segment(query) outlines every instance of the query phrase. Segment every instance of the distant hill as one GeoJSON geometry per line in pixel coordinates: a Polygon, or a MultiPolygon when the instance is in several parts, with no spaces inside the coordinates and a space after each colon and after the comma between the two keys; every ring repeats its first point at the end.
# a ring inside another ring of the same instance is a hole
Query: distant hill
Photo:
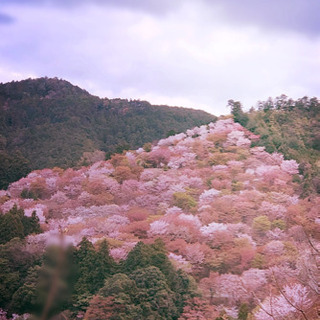
{"type": "Polygon", "coordinates": [[[120,99],[101,99],[66,81],[55,78],[40,78],[0,84],[0,160],[2,164],[0,170],[0,188],[5,188],[9,183],[17,180],[31,170],[57,166],[65,168],[78,164],[84,152],[92,152],[96,150],[102,150],[108,154],[128,148],[133,149],[140,147],[147,142],[151,142],[165,137],[169,134],[181,132],[189,128],[214,121],[216,117],[203,111],[183,108],[163,106],[155,106],[145,101],[120,99]]]}

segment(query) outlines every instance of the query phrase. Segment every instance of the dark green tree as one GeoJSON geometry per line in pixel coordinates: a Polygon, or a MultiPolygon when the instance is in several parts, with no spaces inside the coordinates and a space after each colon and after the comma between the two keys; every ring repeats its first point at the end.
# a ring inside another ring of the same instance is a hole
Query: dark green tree
{"type": "Polygon", "coordinates": [[[99,245],[98,249],[96,253],[96,272],[97,276],[96,283],[97,288],[101,288],[104,284],[105,279],[113,274],[115,266],[115,263],[112,257],[110,256],[109,251],[109,247],[108,242],[104,239],[99,245]]]}
{"type": "Polygon", "coordinates": [[[30,162],[22,155],[20,151],[13,152],[9,154],[8,152],[4,151],[0,151],[0,189],[6,189],[10,183],[14,182],[27,175],[31,170],[30,166],[30,162]]]}
{"type": "Polygon", "coordinates": [[[32,313],[40,315],[45,303],[47,296],[47,290],[40,291],[40,282],[42,286],[42,283],[40,277],[41,269],[40,265],[30,269],[28,275],[23,284],[14,294],[12,298],[11,307],[15,312],[20,313],[32,313]]]}
{"type": "Polygon", "coordinates": [[[79,295],[86,293],[93,293],[97,290],[96,285],[96,278],[95,280],[96,268],[95,264],[96,258],[96,252],[93,245],[87,238],[83,238],[79,245],[79,248],[75,254],[75,258],[78,269],[78,278],[75,287],[76,294],[79,295]]]}
{"type": "Polygon", "coordinates": [[[41,233],[41,227],[40,229],[39,219],[36,214],[36,211],[33,211],[31,217],[22,216],[22,222],[24,229],[24,235],[26,236],[33,233],[41,233]]]}
{"type": "Polygon", "coordinates": [[[241,103],[239,101],[229,100],[228,103],[228,107],[230,107],[231,111],[232,116],[233,114],[234,120],[234,121],[239,123],[243,126],[246,126],[249,120],[249,119],[246,113],[243,112],[241,103]]]}
{"type": "Polygon", "coordinates": [[[138,296],[139,304],[142,310],[142,314],[144,319],[154,318],[157,319],[176,319],[178,315],[178,311],[175,305],[175,300],[176,296],[171,290],[168,285],[165,277],[158,267],[151,266],[150,267],[139,269],[132,273],[130,276],[135,282],[137,286],[138,290],[138,296]]]}
{"type": "Polygon", "coordinates": [[[20,282],[20,276],[18,271],[13,271],[10,265],[10,261],[9,260],[4,258],[0,258],[0,305],[2,306],[6,306],[11,300],[13,294],[19,286],[20,282]]]}
{"type": "Polygon", "coordinates": [[[73,278],[74,288],[74,301],[73,303],[75,307],[83,310],[87,307],[90,299],[104,284],[105,279],[111,276],[115,265],[113,259],[110,257],[108,245],[106,241],[102,242],[97,251],[89,240],[84,237],[79,245],[79,249],[75,251],[74,255],[75,271],[73,278]]]}
{"type": "Polygon", "coordinates": [[[17,208],[16,204],[9,212],[3,215],[1,213],[0,218],[0,244],[3,244],[7,242],[16,237],[21,238],[25,236],[24,232],[24,228],[21,219],[22,221],[23,214],[24,214],[23,210],[17,208]]]}
{"type": "Polygon", "coordinates": [[[24,216],[24,209],[19,209],[15,204],[12,209],[4,215],[0,214],[0,244],[3,244],[7,242],[16,237],[21,238],[21,239],[28,235],[32,233],[40,233],[41,231],[38,217],[37,217],[35,212],[33,212],[31,217],[24,216]]]}
{"type": "Polygon", "coordinates": [[[109,319],[133,320],[144,319],[138,297],[139,292],[135,281],[130,279],[127,275],[119,273],[113,276],[105,281],[105,285],[100,290],[98,294],[103,297],[108,298],[112,298],[112,303],[110,306],[113,310],[112,315],[109,319]]]}

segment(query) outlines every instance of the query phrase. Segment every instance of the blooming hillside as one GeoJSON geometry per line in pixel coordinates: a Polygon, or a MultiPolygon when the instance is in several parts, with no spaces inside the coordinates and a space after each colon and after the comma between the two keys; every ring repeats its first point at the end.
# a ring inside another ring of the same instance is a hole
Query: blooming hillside
{"type": "Polygon", "coordinates": [[[146,101],[121,99],[101,99],[74,85],[65,80],[45,77],[43,78],[14,81],[0,85],[0,189],[6,189],[9,184],[23,177],[32,170],[57,167],[67,168],[79,164],[93,164],[95,159],[103,160],[108,155],[132,148],[136,148],[148,142],[160,139],[173,132],[182,132],[191,127],[216,121],[216,117],[203,111],[184,108],[152,105],[146,101]]]}
{"type": "Polygon", "coordinates": [[[54,168],[34,171],[24,178],[10,185],[7,191],[0,191],[1,212],[8,212],[14,205],[25,210],[25,216],[31,216],[35,210],[44,233],[27,236],[28,247],[39,250],[60,240],[58,236],[62,231],[65,243],[78,244],[84,236],[94,243],[107,239],[112,257],[117,261],[125,260],[128,254],[138,242],[152,243],[160,237],[165,244],[168,256],[177,269],[182,269],[196,279],[202,298],[201,303],[194,301],[185,307],[180,319],[214,319],[217,312],[231,319],[246,319],[249,312],[255,320],[288,319],[316,319],[320,293],[319,288],[320,213],[320,197],[299,198],[299,184],[302,178],[299,174],[298,165],[294,160],[287,160],[279,153],[268,154],[263,147],[250,147],[259,138],[231,119],[226,119],[160,140],[157,144],[113,156],[109,161],[101,161],[79,170],[54,168]],[[207,311],[213,305],[215,311],[207,311]]]}

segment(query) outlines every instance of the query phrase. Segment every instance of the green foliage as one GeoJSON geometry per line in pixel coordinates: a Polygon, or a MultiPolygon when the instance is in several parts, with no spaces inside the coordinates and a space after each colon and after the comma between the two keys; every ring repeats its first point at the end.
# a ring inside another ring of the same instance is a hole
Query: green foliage
{"type": "MultiPolygon", "coordinates": [[[[140,242],[129,254],[128,259],[120,264],[117,269],[109,254],[108,244],[104,240],[96,250],[89,241],[84,238],[79,245],[78,249],[71,250],[68,256],[76,267],[73,272],[71,267],[65,268],[68,272],[73,274],[73,283],[65,275],[59,282],[66,282],[71,290],[67,296],[60,290],[60,295],[64,296],[65,304],[61,303],[56,306],[52,306],[51,312],[57,313],[68,306],[76,313],[80,311],[86,311],[85,319],[137,319],[177,319],[183,310],[184,302],[195,294],[194,282],[182,272],[175,270],[168,258],[162,240],[156,240],[152,245],[147,245],[140,242]],[[95,282],[100,277],[103,282],[95,282]]],[[[39,294],[43,294],[39,285],[33,285],[29,278],[16,292],[14,296],[14,303],[15,307],[21,306],[19,310],[36,310],[36,303],[40,300],[39,294]],[[21,299],[22,294],[26,295],[29,306],[28,308],[21,299]]],[[[36,270],[48,270],[56,264],[53,253],[47,252],[43,258],[43,265],[36,270]]],[[[34,277],[40,282],[39,271],[34,277]]]]}
{"type": "Polygon", "coordinates": [[[177,133],[179,133],[174,130],[171,130],[167,132],[166,137],[173,136],[177,134],[177,133]]]}
{"type": "Polygon", "coordinates": [[[10,301],[12,295],[19,286],[19,281],[20,279],[19,272],[12,270],[9,259],[4,258],[0,258],[0,305],[4,305],[9,301],[10,301]]]}
{"type": "Polygon", "coordinates": [[[160,270],[166,279],[166,283],[169,289],[176,294],[175,301],[175,305],[179,313],[182,312],[185,300],[196,295],[197,295],[195,281],[180,270],[176,271],[168,258],[162,241],[158,238],[153,245],[147,245],[141,242],[140,241],[129,254],[123,266],[125,273],[131,274],[137,270],[138,270],[150,267],[155,267],[160,270]]]}
{"type": "Polygon", "coordinates": [[[253,268],[263,269],[265,265],[265,260],[264,255],[263,255],[259,253],[257,253],[252,261],[251,265],[252,265],[253,268]]]}
{"type": "Polygon", "coordinates": [[[228,105],[231,109],[231,112],[234,118],[234,121],[239,123],[243,126],[246,126],[249,120],[248,115],[243,112],[241,103],[238,101],[230,100],[228,101],[228,105]]]}
{"type": "Polygon", "coordinates": [[[78,270],[78,276],[77,280],[75,284],[75,291],[77,296],[87,293],[93,294],[99,289],[103,286],[105,278],[111,274],[112,274],[114,263],[113,259],[110,257],[108,245],[106,241],[102,242],[97,250],[93,247],[92,243],[85,238],[83,238],[79,245],[79,249],[75,252],[75,260],[78,270]]]}
{"type": "Polygon", "coordinates": [[[180,270],[176,271],[167,256],[163,242],[159,239],[152,244],[148,245],[141,242],[129,253],[128,259],[117,266],[109,254],[108,242],[102,241],[96,249],[87,239],[83,238],[78,247],[70,247],[65,249],[57,246],[48,247],[39,260],[27,252],[22,241],[15,239],[0,247],[0,305],[20,314],[27,312],[37,316],[45,317],[51,317],[58,314],[64,310],[71,310],[75,315],[79,312],[86,312],[85,319],[136,319],[178,319],[185,305],[185,301],[197,295],[195,283],[193,279],[180,270]]]}
{"type": "Polygon", "coordinates": [[[40,284],[43,285],[40,273],[43,271],[39,265],[35,267],[30,269],[24,283],[14,294],[12,298],[12,309],[20,313],[28,312],[32,313],[39,314],[44,305],[47,294],[46,288],[40,288],[40,284]]]}
{"type": "Polygon", "coordinates": [[[172,274],[175,272],[173,267],[167,256],[162,240],[158,239],[155,243],[151,245],[147,245],[140,241],[129,253],[127,258],[124,263],[123,268],[126,273],[130,273],[134,271],[139,268],[144,268],[149,266],[153,266],[157,267],[165,274],[168,279],[172,279],[172,274]]]}
{"type": "MultiPolygon", "coordinates": [[[[100,276],[104,279],[108,276],[114,272],[115,264],[115,263],[112,257],[110,256],[109,251],[109,247],[108,242],[104,239],[99,245],[96,255],[96,264],[99,271],[100,276]]],[[[103,284],[101,283],[100,282],[99,286],[103,284]]]]}
{"type": "Polygon", "coordinates": [[[32,199],[37,200],[38,198],[36,194],[31,190],[27,189],[23,189],[20,195],[22,197],[20,198],[27,199],[32,199]]]}
{"type": "Polygon", "coordinates": [[[26,176],[31,170],[30,161],[23,156],[20,151],[11,151],[9,152],[0,150],[0,189],[6,189],[10,183],[18,180],[22,177],[26,176]]]}
{"type": "Polygon", "coordinates": [[[247,319],[249,312],[249,308],[248,304],[244,303],[243,302],[240,306],[238,314],[238,320],[247,320],[247,319]]]}
{"type": "Polygon", "coordinates": [[[36,211],[33,211],[31,217],[22,216],[22,222],[24,230],[24,236],[26,236],[33,233],[41,233],[41,227],[40,229],[39,219],[36,214],[36,211]]]}
{"type": "Polygon", "coordinates": [[[121,319],[176,319],[182,311],[185,299],[193,295],[193,283],[188,277],[181,272],[176,272],[168,259],[164,250],[164,246],[162,242],[158,240],[153,244],[148,246],[140,241],[129,254],[122,267],[125,273],[118,273],[107,279],[103,288],[99,290],[99,295],[105,297],[112,297],[115,303],[123,305],[127,311],[122,310],[121,315],[121,319]],[[130,313],[132,317],[127,318],[130,313]]]}
{"type": "Polygon", "coordinates": [[[38,217],[37,217],[35,212],[33,212],[31,217],[25,217],[23,209],[18,209],[16,205],[15,205],[10,211],[5,214],[0,214],[0,244],[3,244],[7,242],[16,237],[23,238],[29,234],[34,233],[40,233],[41,231],[38,217]]]}
{"type": "Polygon", "coordinates": [[[248,121],[247,123],[242,123],[245,127],[254,133],[260,135],[260,140],[253,145],[265,146],[267,152],[279,152],[285,155],[285,159],[295,159],[300,165],[300,170],[304,177],[302,183],[298,181],[301,186],[301,192],[303,196],[307,196],[313,192],[320,193],[320,187],[317,181],[320,181],[320,167],[318,163],[320,156],[320,103],[317,98],[312,98],[304,97],[297,100],[288,99],[285,95],[273,99],[269,98],[267,101],[259,102],[257,111],[253,110],[246,114],[248,121]]]}
{"type": "Polygon", "coordinates": [[[170,289],[167,284],[166,279],[163,273],[157,268],[153,266],[145,268],[136,270],[130,277],[134,280],[138,289],[138,296],[139,304],[142,310],[142,318],[147,319],[151,317],[162,319],[173,319],[177,317],[177,309],[175,305],[175,295],[170,289]]]}
{"type": "Polygon", "coordinates": [[[131,298],[133,298],[137,295],[138,291],[135,281],[130,279],[126,274],[118,273],[108,279],[106,279],[104,286],[100,289],[99,294],[106,297],[108,296],[127,295],[131,298]]]}
{"type": "Polygon", "coordinates": [[[13,214],[9,212],[4,215],[0,215],[0,244],[3,244],[7,242],[16,237],[21,238],[25,237],[24,236],[24,231],[22,222],[20,216],[16,214],[13,214]]]}
{"type": "Polygon", "coordinates": [[[182,192],[177,192],[173,194],[173,205],[181,208],[181,209],[189,211],[197,206],[197,203],[195,199],[190,195],[186,193],[182,192]]]}
{"type": "Polygon", "coordinates": [[[150,152],[152,149],[152,144],[150,143],[145,143],[143,146],[144,151],[146,152],[150,152]]]}
{"type": "Polygon", "coordinates": [[[70,271],[65,249],[57,246],[51,246],[53,247],[48,247],[42,258],[42,263],[33,267],[28,270],[28,274],[23,284],[13,295],[11,305],[12,309],[21,313],[28,312],[46,318],[60,312],[68,307],[71,301],[70,296],[70,287],[68,284],[68,276],[70,271]]]}
{"type": "Polygon", "coordinates": [[[71,167],[77,165],[85,152],[104,151],[108,157],[115,152],[120,153],[124,150],[135,149],[148,142],[164,138],[169,131],[180,132],[192,127],[215,121],[216,117],[202,111],[183,108],[173,108],[165,106],[154,106],[145,101],[118,99],[101,99],[63,80],[44,78],[29,80],[0,84],[0,106],[7,106],[1,109],[0,116],[0,189],[6,188],[8,184],[19,179],[32,170],[58,166],[64,168],[71,167]]]}
{"type": "Polygon", "coordinates": [[[285,230],[286,228],[286,222],[284,220],[280,219],[275,219],[277,220],[273,220],[271,226],[273,228],[278,228],[282,230],[285,230]]]}
{"type": "Polygon", "coordinates": [[[265,234],[265,232],[269,231],[271,227],[271,223],[267,216],[263,215],[261,216],[255,217],[253,220],[253,226],[252,224],[253,231],[254,231],[261,235],[265,234]]]}
{"type": "Polygon", "coordinates": [[[12,296],[20,286],[24,283],[28,273],[28,269],[34,267],[34,266],[38,259],[37,255],[29,252],[25,250],[25,245],[22,239],[15,238],[4,245],[0,245],[0,303],[1,307],[5,308],[9,308],[12,304],[12,296]]]}
{"type": "Polygon", "coordinates": [[[139,304],[138,293],[138,289],[134,280],[131,280],[128,276],[124,274],[118,273],[113,276],[105,281],[105,285],[101,289],[98,294],[103,297],[111,297],[113,301],[112,305],[113,309],[110,316],[114,317],[116,311],[120,319],[139,319],[139,316],[141,316],[141,310],[139,304]],[[122,308],[117,308],[120,304],[122,308]]]}
{"type": "Polygon", "coordinates": [[[0,268],[4,273],[0,275],[1,282],[0,289],[0,301],[2,306],[9,306],[13,311],[21,313],[29,312],[38,315],[43,314],[43,310],[47,309],[47,313],[49,316],[60,312],[69,308],[78,311],[86,310],[94,293],[96,293],[104,284],[105,279],[110,276],[113,271],[114,263],[109,254],[108,244],[103,240],[96,250],[90,241],[84,238],[81,242],[78,249],[72,247],[65,249],[58,246],[52,246],[47,248],[38,265],[34,265],[30,262],[26,265],[20,264],[23,262],[12,257],[14,249],[21,257],[25,263],[31,260],[29,259],[25,252],[21,253],[22,248],[11,242],[0,248],[1,259],[0,260],[0,268]]]}

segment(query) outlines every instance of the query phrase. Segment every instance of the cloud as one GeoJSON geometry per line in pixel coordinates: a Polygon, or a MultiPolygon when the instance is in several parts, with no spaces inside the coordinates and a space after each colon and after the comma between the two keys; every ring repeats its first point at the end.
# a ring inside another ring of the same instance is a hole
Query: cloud
{"type": "Polygon", "coordinates": [[[4,13],[1,13],[0,11],[0,24],[9,24],[13,23],[15,19],[11,16],[4,13]]]}
{"type": "MultiPolygon", "coordinates": [[[[218,115],[228,113],[226,106],[228,99],[240,100],[248,107],[254,105],[256,101],[284,93],[295,98],[306,95],[312,96],[318,94],[320,62],[318,58],[320,53],[320,40],[304,34],[281,29],[279,33],[255,23],[230,22],[232,15],[225,7],[203,1],[186,1],[162,14],[152,14],[150,10],[131,9],[129,1],[122,1],[122,5],[86,5],[74,7],[73,10],[63,10],[57,6],[22,6],[18,3],[5,5],[6,14],[15,16],[15,23],[1,27],[2,40],[0,44],[0,72],[0,81],[8,81],[19,78],[13,74],[44,76],[64,78],[96,95],[111,98],[115,97],[145,99],[153,103],[177,105],[188,107],[201,108],[218,115]]],[[[226,0],[227,5],[231,6],[232,0],[226,0]]]]}
{"type": "Polygon", "coordinates": [[[193,4],[201,3],[205,5],[208,12],[218,12],[226,18],[230,24],[239,24],[249,26],[259,26],[260,28],[276,30],[281,29],[304,33],[313,36],[319,35],[320,29],[320,22],[319,18],[320,4],[319,0],[270,0],[266,1],[248,0],[174,0],[107,0],[30,0],[27,2],[24,0],[1,0],[5,4],[16,4],[26,6],[41,6],[56,7],[63,9],[78,8],[84,6],[90,6],[94,5],[103,7],[116,7],[132,11],[141,11],[157,15],[169,14],[178,10],[186,3],[193,4]]]}
{"type": "Polygon", "coordinates": [[[213,6],[217,5],[222,9],[223,13],[228,19],[229,23],[258,26],[265,29],[278,30],[289,30],[303,33],[315,36],[315,35],[319,36],[320,28],[319,11],[320,13],[320,2],[317,0],[281,0],[283,1],[275,0],[262,1],[250,0],[244,0],[240,1],[236,0],[205,0],[209,6],[213,6]]]}
{"type": "Polygon", "coordinates": [[[142,11],[154,14],[159,15],[165,14],[174,10],[180,6],[185,0],[174,0],[176,1],[168,0],[136,0],[138,1],[130,0],[28,0],[28,3],[24,0],[2,0],[3,3],[11,4],[15,4],[23,6],[44,7],[54,7],[64,9],[79,8],[85,6],[91,6],[93,5],[103,7],[116,7],[132,11],[142,11]]]}

